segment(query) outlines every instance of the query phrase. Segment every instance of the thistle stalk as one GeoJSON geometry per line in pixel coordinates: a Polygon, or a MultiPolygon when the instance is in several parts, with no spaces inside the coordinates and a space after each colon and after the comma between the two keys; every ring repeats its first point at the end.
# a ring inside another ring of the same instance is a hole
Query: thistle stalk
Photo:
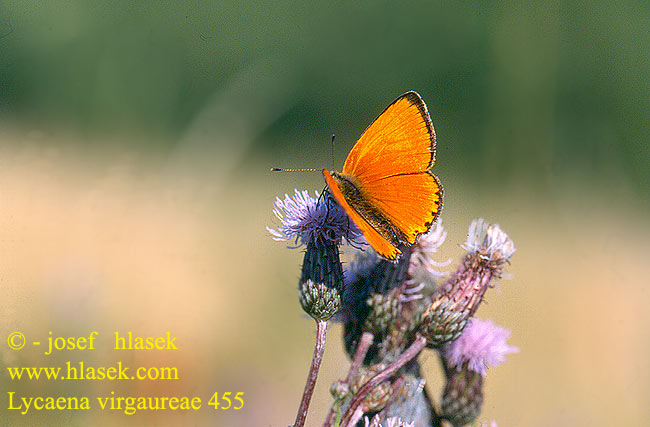
{"type": "MultiPolygon", "coordinates": [[[[374,337],[372,333],[368,332],[364,332],[359,341],[346,378],[344,382],[338,382],[337,386],[346,390],[349,388],[349,384],[353,381],[359,370],[373,341],[374,337]]],[[[331,427],[333,424],[336,416],[340,407],[340,399],[330,408],[330,410],[322,427],[331,427]]]]}
{"type": "Polygon", "coordinates": [[[304,427],[311,399],[313,394],[325,347],[326,341],[326,335],[328,326],[327,321],[321,320],[316,322],[317,328],[315,346],[311,364],[305,387],[294,425],[294,427],[304,427]]]}
{"type": "Polygon", "coordinates": [[[359,410],[364,399],[372,390],[384,381],[388,379],[407,363],[415,358],[427,345],[427,339],[418,333],[412,345],[392,363],[382,371],[370,379],[359,391],[354,397],[343,418],[340,425],[342,427],[351,427],[354,425],[353,421],[355,416],[359,410]]]}

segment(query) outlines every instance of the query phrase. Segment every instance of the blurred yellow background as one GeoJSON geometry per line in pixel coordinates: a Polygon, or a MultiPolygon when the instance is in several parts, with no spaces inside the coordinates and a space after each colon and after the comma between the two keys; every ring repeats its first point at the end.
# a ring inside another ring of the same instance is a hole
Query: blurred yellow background
{"type": "MultiPolygon", "coordinates": [[[[517,246],[508,277],[490,291],[478,314],[514,331],[508,343],[522,350],[488,373],[482,422],[494,420],[501,426],[576,426],[645,425],[650,417],[650,294],[648,290],[650,239],[648,214],[650,71],[648,4],[590,2],[582,5],[491,3],[340,6],[281,2],[272,5],[176,3],[110,7],[100,2],[7,2],[0,6],[0,285],[1,389],[24,396],[61,395],[201,396],[205,404],[213,392],[245,392],[241,411],[153,412],[127,416],[119,411],[32,411],[24,416],[9,408],[6,393],[0,400],[1,425],[146,425],[286,426],[293,423],[313,349],[314,324],[300,310],[296,290],[302,253],[272,240],[264,227],[278,225],[271,211],[274,198],[297,189],[321,190],[325,184],[319,174],[270,174],[270,167],[331,167],[330,136],[336,132],[335,170],[366,126],[401,93],[414,88],[427,103],[439,138],[435,171],[446,189],[442,221],[449,234],[440,257],[458,262],[468,223],[479,216],[500,224],[517,246]],[[134,366],[177,366],[179,381],[78,382],[10,381],[6,366],[56,366],[70,359],[105,366],[120,360],[134,366]],[[30,347],[16,352],[5,346],[7,334],[19,330],[31,339],[45,340],[49,331],[62,336],[87,336],[93,330],[101,332],[97,350],[88,353],[69,351],[48,357],[30,347]],[[119,352],[111,349],[110,335],[117,330],[154,337],[170,331],[181,348],[176,351],[119,352]]],[[[307,425],[320,425],[331,402],[328,386],[348,370],[339,325],[333,325],[307,425]]],[[[438,398],[441,372],[433,354],[422,354],[431,393],[438,398]]]]}

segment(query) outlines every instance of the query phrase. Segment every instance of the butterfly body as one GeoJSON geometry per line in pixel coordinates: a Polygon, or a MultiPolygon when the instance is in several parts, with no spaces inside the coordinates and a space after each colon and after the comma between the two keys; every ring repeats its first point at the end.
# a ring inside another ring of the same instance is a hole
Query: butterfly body
{"type": "Polygon", "coordinates": [[[435,158],[435,136],[426,106],[418,94],[411,91],[399,97],[367,128],[348,156],[341,173],[323,170],[323,175],[332,195],[361,230],[371,246],[382,256],[391,260],[397,259],[401,253],[398,247],[412,245],[419,234],[427,232],[440,214],[443,192],[440,182],[428,169],[433,165],[435,158]]]}

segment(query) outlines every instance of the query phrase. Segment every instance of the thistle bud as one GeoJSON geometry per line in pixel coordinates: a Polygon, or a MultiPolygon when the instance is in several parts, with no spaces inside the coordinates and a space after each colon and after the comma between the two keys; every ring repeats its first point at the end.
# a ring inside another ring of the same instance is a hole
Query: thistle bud
{"type": "Polygon", "coordinates": [[[336,401],[340,401],[349,395],[349,386],[346,382],[341,380],[336,380],[330,388],[330,392],[336,401]]]}
{"type": "Polygon", "coordinates": [[[324,241],[315,241],[308,243],[303,262],[301,277],[298,288],[299,300],[304,311],[316,320],[328,320],[336,314],[341,308],[341,298],[343,283],[343,274],[337,245],[324,241]]]}
{"type": "Polygon", "coordinates": [[[372,294],[367,301],[367,303],[370,308],[370,313],[366,319],[363,329],[376,335],[385,333],[391,323],[398,315],[401,304],[398,293],[396,296],[396,292],[392,292],[387,295],[376,294],[372,294]]]}
{"type": "Polygon", "coordinates": [[[453,426],[457,427],[466,425],[471,423],[480,415],[483,398],[483,377],[478,373],[467,370],[456,371],[456,369],[446,372],[447,378],[441,403],[441,416],[451,422],[453,426]]]}
{"type": "Polygon", "coordinates": [[[446,381],[441,404],[442,416],[447,419],[455,426],[459,426],[471,423],[477,418],[480,413],[483,397],[482,385],[489,366],[495,366],[503,362],[506,354],[520,351],[517,347],[509,346],[506,342],[511,332],[506,329],[495,325],[490,321],[484,321],[473,318],[459,338],[446,346],[442,354],[442,359],[445,370],[446,381]]]}
{"type": "Polygon", "coordinates": [[[475,313],[493,279],[501,277],[505,263],[509,261],[515,250],[512,240],[496,224],[488,225],[483,219],[473,220],[469,228],[468,237],[463,246],[468,252],[458,270],[432,298],[431,303],[424,313],[419,332],[429,340],[430,346],[437,346],[454,340],[460,336],[468,321],[475,313]]]}
{"type": "MultiPolygon", "coordinates": [[[[365,396],[362,405],[365,413],[370,412],[377,412],[383,409],[389,401],[392,395],[392,389],[390,381],[384,381],[378,385],[365,396]]],[[[377,364],[370,367],[362,367],[359,372],[359,373],[350,385],[350,390],[354,395],[374,376],[386,368],[385,364],[377,364]]]]}

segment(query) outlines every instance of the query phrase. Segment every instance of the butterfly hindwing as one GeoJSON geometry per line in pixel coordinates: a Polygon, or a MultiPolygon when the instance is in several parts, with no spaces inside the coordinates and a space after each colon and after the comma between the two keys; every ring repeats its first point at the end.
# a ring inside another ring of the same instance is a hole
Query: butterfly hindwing
{"type": "Polygon", "coordinates": [[[427,171],[421,173],[405,175],[396,175],[378,180],[365,182],[360,190],[372,205],[376,207],[384,216],[406,236],[406,240],[409,244],[413,244],[418,234],[425,233],[437,219],[440,213],[442,206],[443,189],[438,179],[427,171]]]}
{"type": "Polygon", "coordinates": [[[370,224],[368,220],[372,221],[371,217],[366,219],[358,213],[360,207],[356,206],[354,208],[349,204],[339,187],[340,180],[333,177],[327,170],[323,170],[323,175],[332,195],[362,232],[371,246],[382,256],[388,259],[396,259],[401,252],[383,236],[370,224]]]}

